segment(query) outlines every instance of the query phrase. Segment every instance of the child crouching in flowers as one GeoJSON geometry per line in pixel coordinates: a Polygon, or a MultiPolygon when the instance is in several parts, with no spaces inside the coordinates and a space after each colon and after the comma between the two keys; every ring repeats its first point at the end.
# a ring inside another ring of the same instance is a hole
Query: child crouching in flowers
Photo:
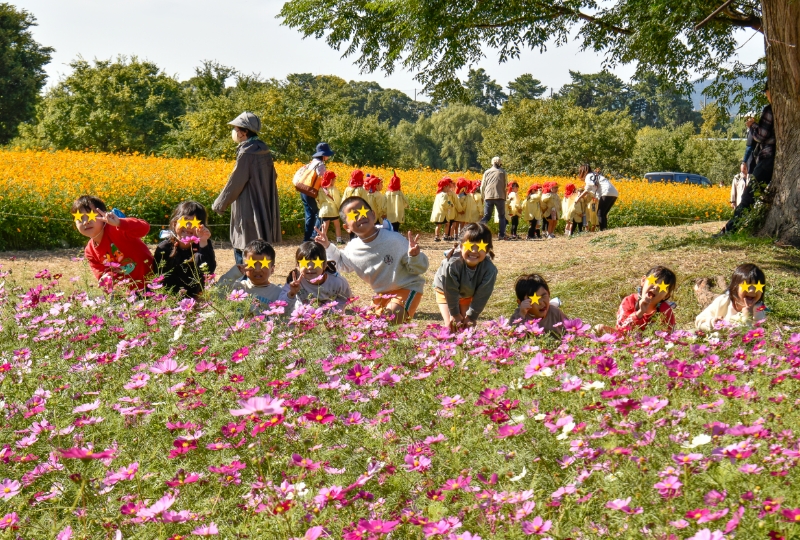
{"type": "Polygon", "coordinates": [[[287,282],[283,288],[279,299],[288,303],[287,312],[293,311],[297,303],[305,305],[323,305],[330,302],[335,302],[337,310],[344,310],[345,305],[352,296],[348,281],[337,274],[335,265],[326,259],[325,249],[318,243],[308,241],[301,244],[298,248],[295,255],[297,266],[287,277],[287,282]]]}
{"type": "Polygon", "coordinates": [[[558,306],[550,304],[551,300],[549,286],[543,277],[537,274],[521,275],[515,283],[515,289],[518,305],[510,320],[511,324],[538,320],[538,326],[546,331],[559,336],[564,332],[563,323],[568,319],[558,306]]]}
{"type": "Polygon", "coordinates": [[[261,308],[266,309],[269,304],[279,299],[282,290],[280,286],[270,283],[270,279],[274,272],[276,255],[274,248],[267,241],[256,239],[247,244],[243,251],[243,257],[244,263],[240,265],[235,265],[218,280],[217,286],[223,289],[237,290],[246,292],[249,296],[258,300],[261,308]]]}
{"type": "Polygon", "coordinates": [[[706,309],[698,315],[695,321],[695,326],[698,330],[707,331],[712,331],[718,323],[724,321],[731,324],[740,325],[745,325],[766,319],[766,312],[763,302],[764,288],[766,284],[765,274],[759,267],[753,264],[747,263],[736,267],[727,290],[716,298],[706,309]]]}
{"type": "Polygon", "coordinates": [[[641,283],[636,293],[625,297],[618,308],[616,328],[612,328],[604,325],[597,325],[595,329],[596,333],[624,332],[634,329],[642,330],[654,322],[660,323],[666,326],[669,332],[673,331],[676,323],[673,309],[674,303],[668,301],[677,285],[677,279],[675,273],[663,266],[655,266],[648,271],[646,275],[641,278],[641,283]]]}
{"type": "Polygon", "coordinates": [[[189,298],[196,298],[203,292],[206,276],[215,272],[216,268],[215,252],[210,238],[211,234],[207,226],[207,213],[203,205],[194,201],[184,201],[175,208],[170,219],[168,234],[168,238],[159,243],[155,251],[155,261],[158,273],[164,276],[163,284],[166,290],[175,293],[183,289],[189,298]]]}
{"type": "Polygon", "coordinates": [[[149,233],[150,227],[146,221],[135,218],[120,218],[112,212],[107,212],[106,205],[101,199],[85,194],[73,202],[71,210],[78,233],[90,239],[85,248],[85,257],[91,270],[102,286],[111,289],[114,283],[121,280],[129,279],[131,289],[143,290],[148,279],[152,273],[154,261],[149,249],[142,239],[149,233]]]}
{"type": "Polygon", "coordinates": [[[487,303],[493,291],[497,275],[497,267],[493,264],[492,237],[491,230],[483,223],[471,223],[463,228],[460,235],[460,245],[450,251],[441,264],[434,277],[434,286],[438,305],[445,324],[453,330],[474,325],[487,303]]]}
{"type": "Polygon", "coordinates": [[[451,222],[455,217],[456,213],[454,189],[454,184],[451,178],[445,177],[438,182],[437,189],[437,193],[433,205],[430,221],[436,225],[434,241],[442,241],[439,235],[440,227],[443,228],[445,241],[452,240],[450,233],[451,222]]]}
{"type": "Polygon", "coordinates": [[[334,261],[341,272],[354,272],[371,287],[377,296],[373,300],[376,309],[394,315],[397,322],[402,322],[412,318],[421,300],[425,284],[424,274],[428,268],[428,260],[417,243],[419,237],[408,232],[408,239],[393,231],[377,227],[375,215],[366,200],[359,197],[349,197],[340,206],[340,216],[346,229],[357,236],[342,250],[331,244],[325,235],[327,224],[323,224],[315,241],[325,249],[328,259],[334,261]]]}

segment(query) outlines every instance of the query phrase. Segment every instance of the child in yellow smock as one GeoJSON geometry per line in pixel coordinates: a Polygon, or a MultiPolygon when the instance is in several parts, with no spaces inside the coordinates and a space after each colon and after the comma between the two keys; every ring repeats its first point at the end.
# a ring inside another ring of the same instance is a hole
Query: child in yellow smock
{"type": "Polygon", "coordinates": [[[541,239],[541,235],[542,213],[541,208],[542,186],[539,184],[532,184],[529,188],[525,199],[522,204],[522,217],[529,223],[529,227],[527,237],[528,240],[541,239]]]}
{"type": "MultiPolygon", "coordinates": [[[[319,217],[323,222],[333,222],[335,230],[337,244],[343,244],[341,233],[341,227],[339,219],[339,210],[342,200],[342,196],[335,184],[336,174],[330,170],[326,170],[321,181],[321,188],[318,195],[319,217]]],[[[327,229],[330,230],[330,223],[327,229]]]]}
{"type": "Polygon", "coordinates": [[[461,230],[467,222],[466,219],[467,199],[472,199],[468,192],[471,183],[465,178],[461,177],[457,179],[456,184],[455,203],[456,215],[453,226],[450,231],[450,235],[455,238],[459,235],[461,230]]]}
{"type": "Polygon", "coordinates": [[[409,202],[405,195],[401,190],[400,178],[394,173],[388,184],[386,195],[386,216],[388,220],[392,225],[394,231],[399,233],[400,226],[404,221],[405,211],[409,206],[409,202]]]}
{"type": "Polygon", "coordinates": [[[365,187],[369,194],[368,202],[372,208],[378,222],[381,223],[386,217],[386,196],[381,192],[382,186],[382,179],[373,175],[366,178],[364,187],[365,187]]]}
{"type": "MultiPolygon", "coordinates": [[[[440,227],[446,232],[448,231],[446,224],[455,217],[455,206],[454,201],[455,197],[454,190],[454,184],[451,178],[445,177],[438,182],[437,193],[434,202],[430,221],[436,224],[434,241],[442,241],[439,235],[440,227]]],[[[449,235],[445,235],[444,240],[450,240],[449,235]]]]}
{"type": "Polygon", "coordinates": [[[511,234],[509,238],[512,240],[519,240],[517,233],[519,222],[519,218],[521,214],[521,202],[518,196],[519,184],[513,180],[507,187],[506,206],[506,219],[510,221],[511,225],[511,234]]]}

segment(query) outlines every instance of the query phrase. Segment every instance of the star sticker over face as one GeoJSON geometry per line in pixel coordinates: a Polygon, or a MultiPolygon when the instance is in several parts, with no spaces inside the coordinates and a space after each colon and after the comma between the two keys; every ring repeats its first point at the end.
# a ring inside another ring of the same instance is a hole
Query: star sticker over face
{"type": "Polygon", "coordinates": [[[192,227],[196,229],[199,228],[202,223],[201,220],[200,220],[195,217],[195,218],[189,221],[192,225],[192,227]]]}
{"type": "Polygon", "coordinates": [[[665,283],[662,282],[657,285],[659,290],[659,292],[667,292],[669,288],[669,286],[665,283]]]}
{"type": "Polygon", "coordinates": [[[298,265],[302,268],[307,268],[309,263],[311,262],[304,257],[304,258],[298,261],[298,265]]]}
{"type": "Polygon", "coordinates": [[[746,281],[744,281],[740,284],[739,289],[740,287],[740,292],[744,293],[745,292],[749,292],[750,286],[746,281]]]}
{"type": "Polygon", "coordinates": [[[246,268],[251,268],[256,269],[256,263],[260,263],[262,268],[269,268],[271,261],[267,258],[261,259],[259,260],[253,259],[251,255],[246,261],[246,268]]]}
{"type": "Polygon", "coordinates": [[[314,268],[323,268],[323,265],[325,261],[318,257],[312,261],[314,265],[314,268]]]}
{"type": "Polygon", "coordinates": [[[764,292],[764,288],[765,284],[759,281],[755,284],[752,286],[755,287],[755,292],[764,292]]]}
{"type": "Polygon", "coordinates": [[[357,218],[356,213],[355,211],[351,210],[350,212],[346,214],[347,217],[349,222],[350,221],[355,222],[357,218]]]}
{"type": "Polygon", "coordinates": [[[181,216],[181,217],[177,222],[177,226],[180,228],[186,228],[188,221],[185,216],[181,216]]]}
{"type": "Polygon", "coordinates": [[[488,243],[484,241],[482,241],[476,244],[478,248],[479,251],[487,251],[488,243]]]}
{"type": "Polygon", "coordinates": [[[362,206],[358,211],[359,217],[367,217],[368,211],[366,208],[367,207],[362,206]]]}
{"type": "Polygon", "coordinates": [[[72,214],[76,222],[81,222],[82,220],[83,215],[85,215],[85,213],[82,213],[78,211],[72,214]]]}
{"type": "Polygon", "coordinates": [[[652,275],[650,276],[648,276],[646,280],[650,285],[655,285],[657,281],[657,280],[656,276],[652,275]]]}
{"type": "Polygon", "coordinates": [[[469,241],[466,241],[462,243],[463,250],[464,249],[468,251],[472,251],[472,248],[475,244],[469,241]]]}
{"type": "Polygon", "coordinates": [[[97,214],[93,211],[95,210],[92,210],[86,214],[87,216],[87,222],[95,221],[97,216],[97,214]]]}
{"type": "Polygon", "coordinates": [[[541,298],[542,297],[535,293],[534,294],[528,297],[531,301],[531,304],[538,304],[541,298]]]}

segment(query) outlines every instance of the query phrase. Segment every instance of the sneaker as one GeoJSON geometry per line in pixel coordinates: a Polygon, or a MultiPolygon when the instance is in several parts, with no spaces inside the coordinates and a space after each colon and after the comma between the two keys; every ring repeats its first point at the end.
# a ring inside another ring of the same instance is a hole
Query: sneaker
{"type": "Polygon", "coordinates": [[[719,238],[724,236],[729,233],[724,229],[720,231],[719,232],[712,235],[712,238],[719,238]]]}
{"type": "Polygon", "coordinates": [[[507,239],[507,237],[501,236],[502,237],[498,237],[498,241],[506,241],[507,239]]]}
{"type": "Polygon", "coordinates": [[[437,236],[435,236],[434,241],[436,242],[440,242],[441,240],[441,238],[437,236]]]}

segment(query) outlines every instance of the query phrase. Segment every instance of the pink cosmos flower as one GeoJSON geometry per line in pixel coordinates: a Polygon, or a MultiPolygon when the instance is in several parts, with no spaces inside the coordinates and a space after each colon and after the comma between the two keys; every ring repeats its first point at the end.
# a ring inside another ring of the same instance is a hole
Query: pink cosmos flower
{"type": "Polygon", "coordinates": [[[11,498],[18,494],[21,488],[21,484],[17,480],[4,479],[0,485],[0,498],[6,500],[11,498]]]}
{"type": "Polygon", "coordinates": [[[726,524],[724,531],[725,534],[728,534],[734,531],[738,526],[740,522],[741,518],[744,514],[745,510],[744,506],[739,506],[738,510],[733,513],[732,517],[726,524]]]}
{"type": "Polygon", "coordinates": [[[73,532],[72,527],[68,525],[56,535],[56,540],[70,540],[72,537],[73,532]]]}
{"type": "Polygon", "coordinates": [[[291,455],[290,465],[297,466],[309,470],[315,470],[319,468],[321,464],[310,459],[304,458],[297,453],[291,455]]]}
{"type": "Polygon", "coordinates": [[[348,369],[345,379],[352,381],[355,385],[361,385],[367,382],[371,373],[370,367],[356,363],[349,371],[348,369]]]}
{"type": "Polygon", "coordinates": [[[423,455],[417,455],[407,454],[404,459],[408,471],[414,471],[423,472],[428,469],[432,461],[427,457],[423,455]]]}
{"type": "Polygon", "coordinates": [[[437,535],[446,535],[461,526],[461,522],[455,517],[451,517],[449,518],[443,519],[437,522],[428,523],[424,524],[422,528],[425,538],[430,538],[437,535]]]}
{"type": "Polygon", "coordinates": [[[792,509],[783,509],[782,514],[785,520],[789,522],[796,523],[800,523],[800,508],[796,508],[792,509]]]}
{"type": "Polygon", "coordinates": [[[471,476],[460,476],[455,479],[449,479],[443,484],[442,490],[447,491],[453,491],[466,488],[470,485],[471,481],[471,476]]]}
{"type": "Polygon", "coordinates": [[[248,293],[243,290],[239,289],[233,289],[228,296],[228,300],[235,302],[240,302],[244,300],[249,296],[248,293]]]}
{"type": "Polygon", "coordinates": [[[175,360],[171,358],[166,358],[158,361],[152,366],[149,369],[150,372],[158,374],[166,374],[179,373],[184,371],[189,368],[181,363],[180,367],[175,360]]]}
{"type": "Polygon", "coordinates": [[[360,412],[352,412],[342,421],[346,425],[358,425],[363,422],[363,418],[360,412]]]}
{"type": "Polygon", "coordinates": [[[458,533],[451,533],[447,540],[483,540],[479,535],[473,534],[467,531],[465,531],[458,533]]]}
{"type": "Polygon", "coordinates": [[[218,535],[219,533],[217,525],[213,521],[207,525],[199,527],[193,530],[192,531],[192,535],[201,536],[211,536],[218,535]]]}
{"type": "Polygon", "coordinates": [[[612,501],[606,503],[605,507],[614,510],[619,510],[629,514],[639,514],[643,512],[643,508],[639,507],[634,509],[630,508],[629,504],[630,504],[632,498],[630,497],[624,499],[616,499],[612,501]]]}
{"type": "Polygon", "coordinates": [[[646,412],[648,416],[651,416],[657,412],[665,407],[668,403],[668,399],[658,399],[657,397],[643,396],[642,401],[642,409],[646,412]]]}
{"type": "Polygon", "coordinates": [[[305,534],[301,537],[295,537],[289,540],[317,540],[324,535],[328,536],[323,527],[321,526],[316,526],[307,530],[305,534]]]}
{"type": "Polygon", "coordinates": [[[702,529],[693,536],[686,540],[724,540],[725,538],[724,534],[720,531],[713,531],[713,532],[708,529],[702,529]]]}
{"type": "Polygon", "coordinates": [[[400,522],[399,520],[385,521],[378,519],[369,520],[363,519],[359,519],[356,531],[362,531],[367,533],[380,535],[381,534],[387,534],[393,531],[397,527],[400,522]]]}
{"type": "Polygon", "coordinates": [[[498,433],[497,438],[501,439],[513,436],[518,435],[525,432],[524,424],[511,425],[503,425],[498,429],[498,433]]]}
{"type": "Polygon", "coordinates": [[[341,486],[335,486],[335,485],[328,488],[324,487],[320,489],[318,495],[314,497],[314,501],[322,508],[325,508],[329,503],[344,499],[345,495],[341,486]]]}
{"type": "Polygon", "coordinates": [[[522,522],[522,529],[525,534],[530,535],[534,534],[543,535],[552,528],[552,521],[550,520],[544,521],[540,516],[536,516],[532,521],[526,521],[522,522]]]}
{"type": "Polygon", "coordinates": [[[79,459],[83,460],[96,459],[104,459],[113,458],[116,453],[112,450],[105,450],[100,452],[96,452],[91,448],[86,448],[74,447],[69,449],[60,449],[58,450],[62,458],[69,459],[79,459]]]}
{"type": "Polygon", "coordinates": [[[601,375],[609,377],[613,377],[619,373],[616,362],[611,357],[605,357],[597,362],[597,367],[596,372],[601,375]]]}
{"type": "Polygon", "coordinates": [[[145,373],[136,373],[131,377],[130,381],[123,386],[124,389],[129,390],[137,389],[145,387],[150,378],[150,376],[145,373]]]}
{"type": "Polygon", "coordinates": [[[449,409],[461,404],[465,403],[465,400],[459,395],[457,394],[451,397],[445,397],[441,399],[441,404],[444,408],[449,409]]]}
{"type": "Polygon", "coordinates": [[[94,410],[100,407],[100,402],[98,398],[96,401],[78,406],[73,409],[73,414],[80,414],[94,410]]]}
{"type": "Polygon", "coordinates": [[[2,530],[10,527],[12,528],[16,528],[16,526],[19,522],[19,518],[16,512],[11,513],[7,514],[0,520],[0,530],[2,530]]]}
{"type": "Polygon", "coordinates": [[[664,498],[672,498],[680,495],[680,488],[682,484],[676,476],[668,476],[668,477],[659,482],[654,485],[654,488],[659,491],[659,494],[664,498]]]}
{"type": "Polygon", "coordinates": [[[284,401],[283,399],[275,399],[268,396],[264,397],[255,397],[245,400],[240,400],[239,405],[243,408],[239,409],[231,409],[230,412],[232,416],[248,416],[253,414],[260,415],[279,415],[284,413],[284,408],[281,406],[284,401]]]}
{"type": "MultiPolygon", "coordinates": [[[[540,375],[547,366],[547,362],[543,353],[539,352],[534,357],[530,362],[524,369],[524,378],[527,379],[531,378],[534,376],[540,375]]],[[[488,405],[489,403],[485,403],[488,405]]]]}
{"type": "Polygon", "coordinates": [[[326,407],[313,409],[302,416],[307,419],[317,423],[324,424],[330,423],[336,420],[336,416],[328,412],[326,407]]]}
{"type": "Polygon", "coordinates": [[[148,508],[141,508],[136,512],[136,516],[142,518],[153,518],[158,515],[167,510],[175,503],[177,496],[173,494],[169,493],[161,498],[148,508]]]}

